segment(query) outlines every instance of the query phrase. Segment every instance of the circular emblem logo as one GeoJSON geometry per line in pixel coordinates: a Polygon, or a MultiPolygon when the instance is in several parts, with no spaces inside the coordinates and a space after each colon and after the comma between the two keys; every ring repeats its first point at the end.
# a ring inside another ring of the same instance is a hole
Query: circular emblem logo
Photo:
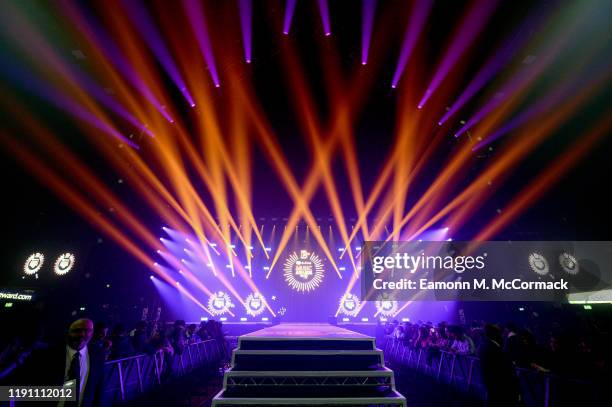
{"type": "Polygon", "coordinates": [[[343,295],[340,301],[340,313],[345,315],[354,317],[358,314],[360,307],[360,303],[359,298],[355,295],[351,293],[347,293],[343,295]]]}
{"type": "Polygon", "coordinates": [[[578,262],[574,256],[568,253],[562,253],[559,257],[560,264],[563,271],[571,275],[576,275],[579,271],[579,267],[578,262]]]}
{"type": "Polygon", "coordinates": [[[44,261],[44,255],[38,252],[29,256],[26,261],[23,268],[26,275],[32,275],[38,272],[42,268],[44,261]]]}
{"type": "Polygon", "coordinates": [[[70,271],[73,267],[75,262],[75,256],[70,253],[64,253],[57,258],[54,265],[54,272],[58,275],[64,275],[70,271]]]}
{"type": "Polygon", "coordinates": [[[389,294],[383,293],[382,295],[378,296],[378,298],[375,302],[376,309],[378,314],[382,316],[394,316],[398,309],[398,302],[392,298],[389,294]]]}
{"type": "Polygon", "coordinates": [[[212,315],[222,315],[231,311],[229,309],[235,307],[228,294],[221,291],[211,294],[208,301],[208,308],[212,315]]]}
{"type": "Polygon", "coordinates": [[[532,270],[536,273],[540,275],[545,275],[549,273],[549,266],[548,262],[544,256],[539,253],[535,252],[529,255],[529,263],[532,270]]]}
{"type": "Polygon", "coordinates": [[[299,255],[295,251],[289,255],[284,264],[284,278],[288,285],[293,289],[299,292],[309,292],[315,290],[322,282],[324,274],[323,264],[321,259],[314,253],[306,250],[301,250],[299,255]]]}
{"type": "Polygon", "coordinates": [[[263,297],[260,293],[252,293],[247,296],[245,303],[245,306],[247,314],[255,317],[259,315],[264,312],[265,308],[265,301],[263,297]]]}

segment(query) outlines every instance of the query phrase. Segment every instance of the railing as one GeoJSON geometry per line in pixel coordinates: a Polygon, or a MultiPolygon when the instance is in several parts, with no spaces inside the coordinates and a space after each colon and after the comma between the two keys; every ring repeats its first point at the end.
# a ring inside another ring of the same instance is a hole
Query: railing
{"type": "Polygon", "coordinates": [[[104,393],[103,397],[104,405],[114,405],[118,403],[133,399],[160,385],[169,377],[179,377],[197,368],[208,366],[215,367],[223,359],[225,350],[222,344],[215,340],[208,340],[187,345],[181,354],[169,355],[160,350],[152,354],[146,354],[110,361],[105,364],[104,393]]]}
{"type": "MultiPolygon", "coordinates": [[[[454,353],[432,349],[416,349],[409,346],[401,340],[386,337],[381,347],[384,353],[385,361],[396,370],[407,368],[432,376],[438,381],[445,383],[465,392],[471,393],[483,400],[486,399],[486,390],[481,372],[481,367],[479,358],[467,355],[459,355],[454,353]]],[[[568,405],[575,400],[574,405],[596,405],[597,401],[601,399],[603,389],[592,382],[558,376],[529,369],[517,368],[516,373],[519,380],[522,400],[525,407],[552,407],[564,405],[568,405]]]]}

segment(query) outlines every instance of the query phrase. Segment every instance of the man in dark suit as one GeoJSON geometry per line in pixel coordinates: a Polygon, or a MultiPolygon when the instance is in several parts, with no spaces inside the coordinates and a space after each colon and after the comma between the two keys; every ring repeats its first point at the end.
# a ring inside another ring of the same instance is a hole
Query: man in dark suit
{"type": "Polygon", "coordinates": [[[520,392],[517,378],[515,372],[515,368],[509,357],[504,352],[502,348],[502,338],[501,331],[497,326],[488,324],[485,327],[485,332],[486,338],[479,348],[479,355],[483,379],[487,392],[487,406],[498,407],[514,407],[519,404],[520,392]]]}
{"type": "Polygon", "coordinates": [[[49,347],[33,355],[28,364],[28,384],[43,386],[61,386],[68,381],[72,380],[76,381],[77,395],[77,402],[59,402],[59,406],[95,407],[101,405],[103,379],[104,375],[104,355],[96,348],[87,348],[93,334],[93,322],[89,319],[82,318],[75,321],[70,325],[65,341],[54,346],[49,347]]]}

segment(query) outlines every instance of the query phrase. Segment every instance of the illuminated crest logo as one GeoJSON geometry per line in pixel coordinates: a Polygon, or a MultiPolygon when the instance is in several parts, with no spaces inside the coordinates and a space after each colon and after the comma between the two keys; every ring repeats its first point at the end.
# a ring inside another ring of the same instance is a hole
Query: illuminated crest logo
{"type": "Polygon", "coordinates": [[[222,315],[226,313],[230,312],[230,308],[233,308],[234,306],[229,295],[221,291],[211,294],[208,301],[208,308],[212,315],[222,315]]]}
{"type": "Polygon", "coordinates": [[[536,273],[540,275],[545,275],[549,273],[549,267],[548,262],[544,256],[539,253],[535,252],[529,255],[529,263],[532,270],[536,273]]]}
{"type": "Polygon", "coordinates": [[[559,257],[560,264],[563,271],[571,275],[575,275],[579,273],[579,268],[577,259],[572,255],[568,253],[562,253],[559,257]]]}
{"type": "Polygon", "coordinates": [[[385,293],[379,295],[375,303],[376,308],[378,313],[382,316],[393,316],[397,313],[398,307],[398,302],[392,298],[389,294],[385,293]]]}
{"type": "Polygon", "coordinates": [[[38,252],[29,256],[26,261],[24,265],[24,274],[31,275],[37,273],[41,269],[44,262],[44,255],[38,252]]]}
{"type": "Polygon", "coordinates": [[[265,301],[263,297],[260,293],[252,293],[247,296],[245,303],[246,313],[252,316],[257,316],[264,312],[265,308],[265,301]]]}
{"type": "Polygon", "coordinates": [[[64,253],[57,258],[54,265],[54,272],[58,275],[63,275],[69,272],[73,268],[75,261],[75,256],[70,253],[64,253]]]}
{"type": "Polygon", "coordinates": [[[349,316],[357,316],[360,308],[360,303],[359,298],[355,295],[351,293],[347,293],[343,295],[340,301],[340,313],[349,316]]]}
{"type": "Polygon", "coordinates": [[[289,255],[284,264],[284,278],[288,285],[293,289],[299,292],[308,292],[312,291],[318,287],[322,281],[324,273],[322,260],[314,253],[306,250],[301,250],[299,256],[295,251],[289,255]]]}

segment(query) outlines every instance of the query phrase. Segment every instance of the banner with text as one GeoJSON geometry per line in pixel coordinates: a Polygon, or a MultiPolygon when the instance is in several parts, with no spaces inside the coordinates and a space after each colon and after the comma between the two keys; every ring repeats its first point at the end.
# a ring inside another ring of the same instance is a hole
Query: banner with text
{"type": "Polygon", "coordinates": [[[509,301],[612,302],[612,292],[609,288],[612,281],[612,242],[606,241],[491,241],[481,242],[459,241],[366,241],[361,252],[361,298],[367,301],[416,301],[420,300],[509,301]]]}

